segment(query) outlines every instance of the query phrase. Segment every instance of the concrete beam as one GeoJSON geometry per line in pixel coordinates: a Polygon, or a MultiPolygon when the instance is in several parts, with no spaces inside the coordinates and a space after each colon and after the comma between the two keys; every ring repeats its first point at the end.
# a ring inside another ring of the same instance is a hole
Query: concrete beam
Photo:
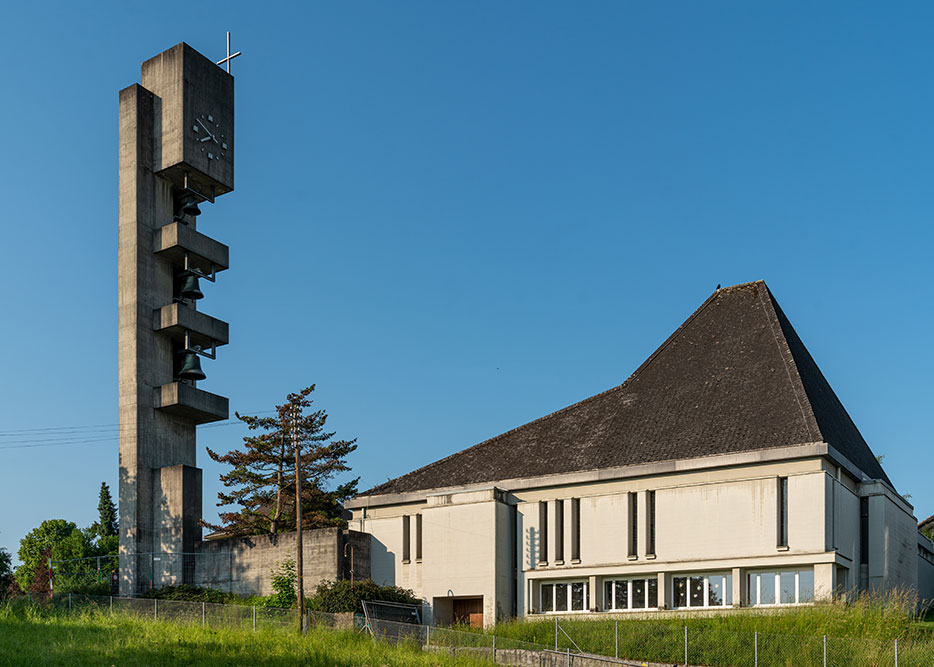
{"type": "Polygon", "coordinates": [[[218,346],[226,345],[229,341],[229,324],[181,303],[174,303],[165,306],[154,312],[154,330],[168,334],[174,341],[182,342],[186,330],[190,332],[190,343],[205,348],[211,347],[212,342],[218,346]]]}
{"type": "Polygon", "coordinates": [[[179,381],[154,388],[154,405],[156,409],[186,420],[196,425],[225,420],[229,418],[229,402],[227,398],[201,390],[179,381]]]}

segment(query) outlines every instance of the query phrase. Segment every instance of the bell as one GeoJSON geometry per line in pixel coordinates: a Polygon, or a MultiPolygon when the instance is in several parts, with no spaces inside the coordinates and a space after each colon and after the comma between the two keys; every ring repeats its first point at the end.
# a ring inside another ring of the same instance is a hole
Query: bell
{"type": "Polygon", "coordinates": [[[177,209],[180,215],[198,216],[201,212],[198,206],[198,198],[194,194],[186,193],[177,200],[177,209]]]}
{"type": "Polygon", "coordinates": [[[183,275],[181,287],[179,291],[179,297],[185,299],[198,300],[203,298],[204,296],[200,289],[198,276],[190,272],[183,275]]]}
{"type": "Polygon", "coordinates": [[[178,378],[184,380],[203,380],[207,377],[202,370],[199,357],[195,352],[189,349],[182,352],[183,356],[181,367],[178,373],[178,378]]]}

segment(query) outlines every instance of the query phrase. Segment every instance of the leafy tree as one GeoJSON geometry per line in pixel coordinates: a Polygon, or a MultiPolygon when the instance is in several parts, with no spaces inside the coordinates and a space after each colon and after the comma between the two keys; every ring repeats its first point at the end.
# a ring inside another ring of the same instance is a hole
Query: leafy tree
{"type": "Polygon", "coordinates": [[[230,465],[233,469],[219,477],[228,490],[218,493],[218,506],[239,505],[239,511],[221,513],[222,526],[201,522],[207,527],[234,536],[240,536],[282,532],[295,529],[295,448],[297,444],[301,464],[303,529],[346,525],[341,516],[342,502],[356,494],[358,478],[328,491],[324,485],[337,474],[350,470],[344,459],[356,449],[356,440],[334,440],[335,433],[326,431],[327,413],[323,410],[304,411],[314,403],[309,397],[316,387],[312,385],[298,392],[288,394],[286,403],[276,406],[276,417],[263,417],[235,414],[250,430],[258,433],[244,437],[244,448],[221,455],[208,448],[207,452],[212,460],[230,465]]]}
{"type": "Polygon", "coordinates": [[[4,598],[8,589],[13,581],[12,560],[11,554],[5,548],[0,548],[0,599],[4,598]]]}
{"type": "Polygon", "coordinates": [[[99,518],[91,527],[95,534],[100,538],[114,537],[117,536],[118,523],[117,514],[117,508],[112,498],[108,485],[102,481],[99,496],[99,502],[98,506],[99,518]]]}
{"type": "Polygon", "coordinates": [[[21,540],[18,555],[23,564],[15,572],[15,579],[23,591],[30,591],[34,586],[37,573],[47,572],[48,558],[55,560],[86,558],[95,555],[91,531],[78,529],[74,523],[60,519],[50,519],[42,522],[39,527],[32,530],[21,540]]]}
{"type": "Polygon", "coordinates": [[[276,566],[271,571],[271,586],[274,593],[267,598],[267,606],[279,608],[289,608],[293,606],[297,599],[296,589],[297,579],[296,562],[290,558],[280,562],[276,561],[276,566]]]}

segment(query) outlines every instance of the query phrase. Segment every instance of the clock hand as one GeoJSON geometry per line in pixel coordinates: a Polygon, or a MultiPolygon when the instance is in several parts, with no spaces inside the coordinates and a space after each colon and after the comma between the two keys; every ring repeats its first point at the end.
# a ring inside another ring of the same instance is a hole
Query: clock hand
{"type": "Polygon", "coordinates": [[[209,136],[210,134],[210,138],[216,142],[216,139],[213,134],[201,120],[200,118],[196,119],[196,120],[202,127],[209,136]]]}
{"type": "MultiPolygon", "coordinates": [[[[213,139],[213,137],[209,136],[205,137],[199,140],[201,141],[200,142],[204,143],[202,142],[208,141],[213,139]]],[[[215,141],[216,143],[216,140],[215,141]]]]}

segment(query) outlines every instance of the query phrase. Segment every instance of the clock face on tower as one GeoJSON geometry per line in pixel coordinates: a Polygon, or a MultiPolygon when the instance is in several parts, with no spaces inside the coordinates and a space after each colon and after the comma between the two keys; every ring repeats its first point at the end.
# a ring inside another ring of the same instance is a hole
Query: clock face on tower
{"type": "Polygon", "coordinates": [[[154,129],[154,171],[177,187],[186,182],[199,192],[221,194],[231,191],[234,186],[234,88],[233,77],[215,64],[183,43],[143,63],[141,85],[154,94],[158,120],[154,129]]]}
{"type": "Polygon", "coordinates": [[[221,127],[219,120],[214,114],[208,113],[197,116],[191,128],[199,144],[201,144],[200,150],[208,160],[223,160],[227,155],[232,141],[221,127]]]}

